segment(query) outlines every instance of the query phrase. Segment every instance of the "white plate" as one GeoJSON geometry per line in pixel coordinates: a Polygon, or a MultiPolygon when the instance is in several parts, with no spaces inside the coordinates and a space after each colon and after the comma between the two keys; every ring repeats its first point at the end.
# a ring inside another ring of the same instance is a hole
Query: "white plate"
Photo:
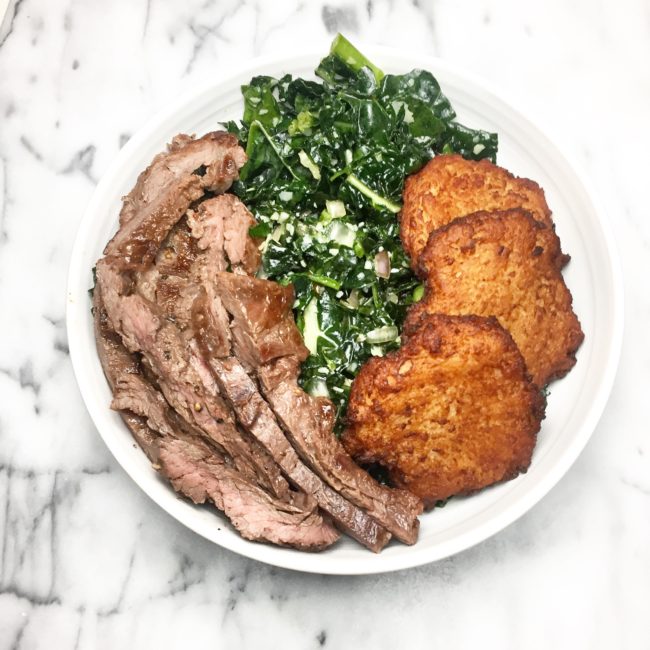
{"type": "Polygon", "coordinates": [[[287,73],[310,78],[322,52],[279,60],[259,60],[240,72],[184,97],[154,119],[127,143],[99,184],[80,225],[70,264],[67,309],[67,325],[72,362],[84,401],[104,441],[123,468],[152,499],[183,524],[208,539],[237,553],[281,567],[327,574],[364,574],[385,572],[424,564],[457,553],[500,531],[531,508],[566,472],[589,439],[605,406],[614,379],[622,338],[623,299],[621,276],[609,226],[574,169],[547,138],[522,115],[479,82],[440,60],[375,48],[364,48],[374,62],[388,72],[401,73],[417,67],[432,71],[465,124],[498,132],[500,140],[498,162],[513,172],[536,180],[545,190],[564,249],[573,257],[565,273],[586,338],[578,354],[578,364],[566,378],[552,385],[547,411],[529,472],[514,480],[467,498],[452,499],[446,507],[422,516],[419,543],[411,547],[393,542],[378,556],[345,538],[324,553],[311,554],[249,542],[242,539],[214,508],[196,507],[178,497],[168,484],[154,471],[118,415],[108,409],[111,395],[96,354],[88,290],[92,283],[91,270],[116,228],[121,196],[129,192],[138,174],[177,132],[201,133],[218,128],[220,121],[242,117],[240,86],[257,74],[279,75],[287,73]]]}

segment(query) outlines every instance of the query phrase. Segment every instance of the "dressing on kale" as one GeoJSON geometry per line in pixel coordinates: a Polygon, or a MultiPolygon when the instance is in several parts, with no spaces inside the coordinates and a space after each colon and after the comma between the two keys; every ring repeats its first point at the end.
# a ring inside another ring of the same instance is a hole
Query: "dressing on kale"
{"type": "Polygon", "coordinates": [[[296,298],[293,311],[311,355],[303,365],[300,382],[310,394],[327,396],[335,403],[340,431],[351,384],[360,366],[372,355],[381,355],[400,346],[399,335],[407,307],[422,297],[422,287],[411,270],[399,238],[398,212],[405,179],[438,153],[456,152],[469,159],[496,159],[497,135],[459,125],[454,110],[430,71],[415,70],[403,75],[385,74],[341,35],[336,36],[329,55],[321,61],[315,72],[323,83],[284,75],[279,79],[260,75],[242,88],[245,105],[242,123],[228,122],[226,128],[239,137],[249,158],[233,188],[259,221],[251,234],[264,238],[262,275],[284,284],[294,283],[296,298]]]}

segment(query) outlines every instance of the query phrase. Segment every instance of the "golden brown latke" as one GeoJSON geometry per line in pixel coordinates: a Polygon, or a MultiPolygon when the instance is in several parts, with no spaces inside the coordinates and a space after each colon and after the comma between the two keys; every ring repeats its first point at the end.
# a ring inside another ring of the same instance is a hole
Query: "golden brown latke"
{"type": "Polygon", "coordinates": [[[432,233],[428,243],[420,257],[419,271],[426,284],[426,294],[416,310],[435,313],[495,316],[510,333],[521,351],[534,382],[541,388],[553,379],[564,376],[576,363],[575,354],[584,337],[580,324],[572,308],[572,298],[558,267],[559,241],[554,232],[537,221],[526,211],[519,209],[497,212],[480,212],[459,218],[432,233]]]}
{"type": "MultiPolygon", "coordinates": [[[[400,216],[401,238],[405,249],[411,258],[414,269],[431,232],[458,217],[478,211],[502,210],[520,207],[530,211],[535,219],[553,229],[551,212],[546,202],[543,190],[533,181],[515,176],[487,160],[475,161],[467,160],[456,154],[436,156],[417,173],[407,177],[403,194],[403,206],[400,216]]],[[[568,256],[562,256],[558,260],[562,267],[569,260],[568,256]]]]}
{"type": "Polygon", "coordinates": [[[403,330],[403,347],[387,356],[373,358],[362,367],[352,386],[348,412],[348,427],[342,437],[343,443],[354,458],[363,463],[378,462],[387,468],[394,483],[415,493],[430,507],[452,495],[470,493],[497,482],[512,479],[528,468],[545,407],[542,395],[529,378],[522,356],[512,338],[494,318],[421,314],[419,318],[411,317],[403,330]]]}

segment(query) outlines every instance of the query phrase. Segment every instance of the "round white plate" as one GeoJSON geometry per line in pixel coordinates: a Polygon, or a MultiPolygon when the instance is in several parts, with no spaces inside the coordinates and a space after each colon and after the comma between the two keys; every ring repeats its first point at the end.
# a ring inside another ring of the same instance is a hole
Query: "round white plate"
{"type": "Polygon", "coordinates": [[[385,572],[424,564],[457,553],[500,531],[531,508],[567,471],[589,439],[605,406],[614,378],[622,340],[623,297],[621,276],[609,226],[578,174],[551,142],[521,114],[473,78],[436,59],[375,48],[364,48],[369,57],[387,72],[402,73],[417,67],[433,71],[464,124],[498,132],[500,140],[498,163],[516,174],[534,179],[544,188],[564,249],[573,257],[564,274],[586,337],[578,355],[578,363],[567,377],[551,385],[548,407],[530,469],[525,475],[467,498],[452,499],[445,508],[422,515],[419,543],[411,547],[394,542],[376,556],[345,537],[325,553],[311,554],[244,541],[214,508],[198,507],[178,498],[172,488],[154,471],[118,415],[109,409],[111,395],[96,353],[88,291],[92,283],[91,271],[103,248],[116,229],[121,197],[131,189],[139,173],[175,134],[181,132],[201,134],[219,128],[219,121],[241,118],[243,105],[239,88],[257,74],[279,76],[285,73],[311,78],[322,52],[279,60],[257,60],[246,69],[185,96],[153,120],[127,143],[99,184],[80,225],[70,264],[67,306],[68,337],[73,365],[85,404],[104,441],[124,469],[151,498],[180,522],[204,537],[237,553],[281,567],[327,574],[364,574],[385,572]]]}

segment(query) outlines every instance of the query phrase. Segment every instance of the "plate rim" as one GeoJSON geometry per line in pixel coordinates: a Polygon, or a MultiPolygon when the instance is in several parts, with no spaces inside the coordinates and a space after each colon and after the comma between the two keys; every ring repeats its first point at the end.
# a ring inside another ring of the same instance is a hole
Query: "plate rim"
{"type": "Polygon", "coordinates": [[[76,331],[81,327],[75,319],[79,309],[75,286],[78,282],[83,247],[92,225],[92,215],[101,204],[113,178],[134,152],[168,120],[194,100],[220,86],[225,86],[245,74],[255,75],[258,68],[271,67],[292,69],[299,60],[321,60],[324,50],[314,48],[300,55],[262,56],[236,67],[228,75],[217,75],[208,82],[194,85],[145,121],[109,164],[95,188],[78,225],[70,258],[66,291],[66,327],[73,371],[85,407],[98,433],[119,465],[148,497],[180,523],[209,541],[240,555],[282,568],[310,573],[338,575],[362,575],[386,573],[431,563],[471,548],[512,524],[543,498],[569,470],[592,436],[608,402],[617,372],[622,348],[624,325],[624,289],[622,269],[610,221],[599,197],[580,165],[541,128],[511,101],[507,93],[460,67],[441,58],[359,42],[360,48],[374,57],[408,61],[407,66],[412,66],[414,61],[437,76],[441,72],[453,75],[481,91],[485,97],[508,109],[537,139],[541,139],[567,165],[586,194],[600,226],[609,260],[609,273],[612,283],[612,335],[604,372],[590,407],[578,431],[555,464],[516,501],[496,516],[450,540],[443,541],[432,548],[412,546],[407,554],[393,557],[369,554],[369,559],[376,559],[354,567],[350,561],[316,554],[282,554],[283,549],[238,538],[216,540],[198,529],[184,509],[176,507],[175,499],[166,502],[149,492],[138,472],[123,455],[116,442],[97,422],[91,404],[89,391],[84,382],[83,356],[87,353],[77,341],[76,331]],[[321,558],[322,567],[314,558],[321,558]]]}

